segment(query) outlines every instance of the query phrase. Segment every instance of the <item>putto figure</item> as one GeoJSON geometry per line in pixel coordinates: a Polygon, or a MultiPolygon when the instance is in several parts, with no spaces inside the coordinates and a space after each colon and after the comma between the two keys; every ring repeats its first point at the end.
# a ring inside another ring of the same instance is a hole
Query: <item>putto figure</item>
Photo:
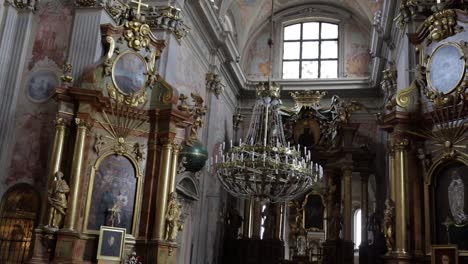
{"type": "Polygon", "coordinates": [[[178,231],[182,230],[182,225],[180,217],[181,215],[181,206],[179,202],[178,203],[177,193],[173,191],[170,195],[169,202],[167,209],[165,218],[166,222],[166,234],[165,239],[169,241],[175,241],[177,237],[178,231]]]}
{"type": "Polygon", "coordinates": [[[50,207],[49,216],[48,227],[56,229],[60,228],[61,225],[66,212],[65,211],[67,208],[67,199],[66,195],[70,190],[68,185],[64,179],[63,181],[63,173],[58,170],[55,174],[55,179],[50,188],[48,194],[48,200],[50,207]]]}

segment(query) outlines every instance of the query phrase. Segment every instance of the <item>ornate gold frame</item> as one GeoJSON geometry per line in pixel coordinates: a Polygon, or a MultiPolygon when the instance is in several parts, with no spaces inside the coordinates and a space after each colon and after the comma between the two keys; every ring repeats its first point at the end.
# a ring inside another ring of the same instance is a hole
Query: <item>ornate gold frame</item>
{"type": "Polygon", "coordinates": [[[99,237],[97,253],[97,259],[100,260],[120,261],[122,260],[125,246],[126,230],[125,228],[120,228],[104,226],[101,226],[99,233],[99,237]],[[119,253],[120,257],[109,257],[101,256],[100,251],[101,253],[102,244],[102,240],[104,232],[105,231],[110,231],[114,232],[123,233],[122,240],[123,241],[119,241],[121,244],[120,252],[119,253]]]}
{"type": "MultiPolygon", "coordinates": [[[[448,95],[453,93],[456,90],[462,88],[460,86],[462,82],[466,77],[466,69],[467,71],[466,62],[466,58],[464,58],[465,54],[463,50],[459,44],[455,42],[447,42],[440,45],[434,49],[429,57],[426,62],[427,69],[426,70],[426,79],[428,88],[434,93],[438,93],[440,92],[437,88],[432,85],[431,78],[431,66],[434,55],[442,48],[446,46],[452,46],[456,47],[461,54],[465,61],[464,70],[464,72],[460,77],[456,85],[449,90],[448,92],[444,93],[444,95],[448,95]]],[[[458,92],[462,92],[464,91],[460,91],[458,92]]]]}
{"type": "Polygon", "coordinates": [[[119,155],[128,158],[134,167],[136,173],[137,181],[133,221],[132,224],[132,230],[131,234],[125,234],[128,236],[137,237],[138,225],[140,218],[142,196],[143,178],[140,166],[137,160],[129,153],[119,153],[113,150],[105,153],[99,156],[96,160],[95,164],[92,166],[90,179],[85,210],[85,217],[84,221],[83,226],[84,233],[97,235],[101,231],[91,230],[88,229],[89,212],[91,204],[91,200],[94,186],[94,179],[97,171],[102,161],[109,156],[114,155],[119,155]]]}
{"type": "Polygon", "coordinates": [[[437,264],[435,261],[434,257],[434,253],[435,249],[454,249],[456,253],[456,259],[454,264],[458,264],[459,263],[458,258],[459,260],[460,254],[457,245],[435,245],[431,246],[431,264],[437,264]]]}
{"type": "Polygon", "coordinates": [[[323,195],[320,192],[313,190],[306,195],[302,203],[302,228],[307,232],[325,232],[326,222],[325,220],[327,216],[326,213],[326,207],[323,195]],[[311,195],[316,195],[320,196],[323,207],[324,208],[323,213],[324,222],[323,225],[324,229],[312,228],[305,229],[305,218],[306,212],[305,207],[307,203],[309,196],[313,196],[311,195]]]}
{"type": "MultiPolygon", "coordinates": [[[[430,223],[435,223],[435,213],[432,209],[430,205],[434,203],[434,191],[432,187],[433,186],[434,174],[442,169],[447,166],[454,163],[461,163],[468,167],[468,159],[461,155],[457,155],[451,159],[448,159],[443,156],[433,163],[427,172],[424,179],[425,183],[424,190],[425,226],[426,250],[426,254],[431,254],[431,245],[435,235],[435,225],[430,223]]],[[[468,250],[459,250],[459,256],[468,255],[468,250]]]]}
{"type": "Polygon", "coordinates": [[[141,59],[145,66],[146,71],[145,76],[145,82],[138,92],[135,93],[135,95],[139,95],[143,93],[146,89],[148,85],[148,77],[150,73],[150,70],[147,62],[145,58],[139,53],[129,50],[126,51],[121,53],[115,58],[115,59],[112,63],[112,67],[111,74],[112,82],[114,86],[122,95],[128,96],[131,95],[124,92],[123,92],[116,82],[114,72],[115,74],[115,68],[118,61],[124,56],[128,54],[132,54],[135,55],[141,59]]]}

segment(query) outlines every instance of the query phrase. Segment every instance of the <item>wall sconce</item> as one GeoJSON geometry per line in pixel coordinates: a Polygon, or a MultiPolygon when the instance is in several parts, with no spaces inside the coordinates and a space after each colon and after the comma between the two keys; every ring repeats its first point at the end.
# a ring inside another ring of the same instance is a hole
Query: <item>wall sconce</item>
{"type": "Polygon", "coordinates": [[[217,99],[219,99],[219,95],[224,91],[225,87],[225,85],[221,83],[221,79],[219,75],[219,74],[214,73],[214,71],[211,71],[206,74],[206,86],[209,91],[212,91],[215,95],[217,99]]]}

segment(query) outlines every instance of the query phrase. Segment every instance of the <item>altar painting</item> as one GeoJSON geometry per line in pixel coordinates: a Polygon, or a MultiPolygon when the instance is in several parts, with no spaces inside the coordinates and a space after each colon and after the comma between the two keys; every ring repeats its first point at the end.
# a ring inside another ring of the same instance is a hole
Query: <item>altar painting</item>
{"type": "Polygon", "coordinates": [[[91,192],[91,202],[89,206],[87,226],[87,229],[91,231],[99,231],[101,226],[112,226],[126,229],[127,234],[132,234],[132,230],[137,189],[138,184],[135,166],[127,157],[116,155],[109,155],[102,160],[95,173],[91,192]]]}
{"type": "Polygon", "coordinates": [[[436,242],[439,244],[457,244],[460,250],[468,250],[468,221],[468,167],[460,163],[455,163],[445,167],[436,175],[435,182],[434,192],[436,231],[436,242]]]}

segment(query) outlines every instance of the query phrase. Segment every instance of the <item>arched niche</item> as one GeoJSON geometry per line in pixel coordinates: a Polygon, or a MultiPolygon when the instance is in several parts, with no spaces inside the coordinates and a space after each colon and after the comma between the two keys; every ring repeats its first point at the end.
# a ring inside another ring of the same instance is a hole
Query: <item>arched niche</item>
{"type": "Polygon", "coordinates": [[[468,237],[468,160],[461,156],[457,156],[452,159],[442,159],[434,163],[429,170],[425,178],[425,195],[426,223],[427,241],[428,245],[435,244],[457,244],[459,249],[463,253],[468,253],[468,240],[465,238],[468,237]]]}
{"type": "Polygon", "coordinates": [[[306,195],[302,203],[303,213],[302,219],[303,227],[306,231],[315,232],[324,232],[325,228],[325,217],[326,219],[325,211],[326,213],[323,197],[319,192],[313,191],[306,195]]]}
{"type": "Polygon", "coordinates": [[[84,227],[85,233],[94,234],[99,234],[100,225],[120,227],[127,229],[127,234],[136,237],[141,203],[141,194],[143,180],[139,164],[135,158],[128,154],[111,151],[100,156],[96,161],[91,171],[87,200],[84,227]]]}
{"type": "Polygon", "coordinates": [[[39,195],[33,187],[27,184],[22,183],[13,186],[6,192],[2,198],[0,206],[0,263],[23,263],[29,259],[32,253],[33,235],[33,231],[37,224],[41,207],[39,195]]]}

